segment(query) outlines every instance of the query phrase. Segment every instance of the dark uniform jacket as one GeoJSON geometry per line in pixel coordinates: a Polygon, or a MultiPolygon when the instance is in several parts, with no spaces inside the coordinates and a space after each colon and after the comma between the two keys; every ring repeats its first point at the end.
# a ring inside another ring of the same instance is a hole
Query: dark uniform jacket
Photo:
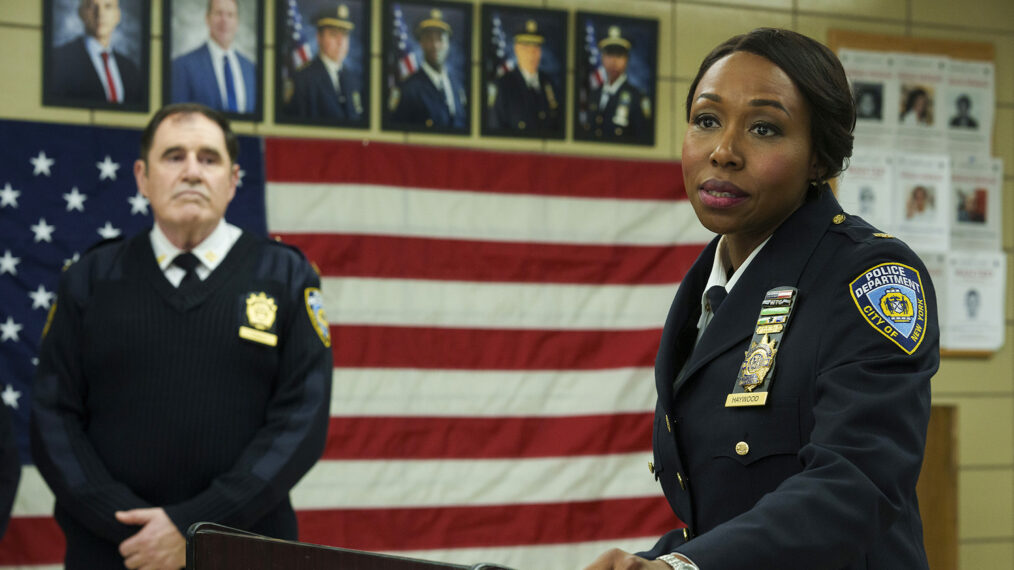
{"type": "Polygon", "coordinates": [[[401,84],[399,101],[392,115],[392,119],[398,123],[424,126],[428,128],[457,130],[468,128],[468,110],[466,106],[467,99],[464,91],[455,77],[449,76],[455,108],[455,114],[451,115],[443,91],[436,86],[424,70],[420,69],[401,84]]]}
{"type": "Polygon", "coordinates": [[[640,140],[651,137],[650,100],[627,79],[615,94],[610,95],[604,107],[600,107],[602,88],[593,90],[589,97],[590,123],[584,127],[593,138],[605,140],[640,140]]]}
{"type": "Polygon", "coordinates": [[[515,130],[520,134],[530,134],[542,136],[562,135],[561,127],[563,114],[560,104],[559,93],[554,87],[548,75],[540,71],[538,74],[540,89],[529,88],[520,70],[516,68],[496,80],[497,93],[493,105],[493,128],[515,130]]]}
{"type": "Polygon", "coordinates": [[[352,123],[363,121],[363,103],[360,89],[352,76],[343,67],[339,72],[339,81],[341,93],[337,91],[321,58],[317,57],[295,73],[293,79],[293,95],[285,111],[291,116],[307,118],[325,118],[352,123]]]}
{"type": "Polygon", "coordinates": [[[56,498],[55,517],[67,537],[66,568],[123,568],[117,545],[141,529],[117,522],[114,511],[161,506],[182,534],[193,522],[210,521],[285,539],[297,539],[296,519],[288,491],[319,458],[326,438],[332,370],[331,350],[326,346],[327,323],[317,314],[319,278],[300,252],[245,232],[214,271],[188,293],[172,287],[154,258],[147,232],[127,240],[96,247],[62,274],[58,298],[41,347],[33,394],[31,441],[34,461],[56,498]]]}
{"type": "MultiPolygon", "coordinates": [[[[55,48],[52,53],[53,60],[51,93],[57,97],[85,102],[107,103],[103,85],[105,78],[98,75],[86,48],[84,35],[77,39],[55,48]]],[[[114,50],[113,54],[121,77],[123,89],[120,100],[126,104],[142,103],[142,84],[141,75],[137,67],[131,60],[114,50]]]]}
{"type": "Polygon", "coordinates": [[[905,244],[877,231],[857,217],[845,215],[827,187],[820,198],[811,199],[780,226],[745,271],[715,315],[689,356],[700,312],[701,295],[711,271],[717,239],[707,247],[681,283],[665,325],[655,366],[658,399],[653,432],[654,472],[675,514],[688,526],[665,534],[645,557],[676,551],[686,554],[704,570],[775,568],[816,570],[859,569],[897,570],[927,568],[916,491],[930,409],[930,379],[939,365],[939,335],[934,291],[925,267],[905,244]],[[793,286],[799,290],[788,328],[778,345],[767,404],[761,407],[725,407],[751,341],[765,293],[776,286],[793,286]],[[914,303],[918,332],[892,339],[868,323],[853,295],[879,268],[919,276],[922,303],[914,303]],[[906,351],[921,336],[911,355],[906,351]]]}

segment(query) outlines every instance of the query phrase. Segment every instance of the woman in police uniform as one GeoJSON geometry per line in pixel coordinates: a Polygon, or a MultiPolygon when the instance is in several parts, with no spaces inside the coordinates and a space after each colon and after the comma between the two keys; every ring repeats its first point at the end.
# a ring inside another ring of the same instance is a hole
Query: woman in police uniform
{"type": "Polygon", "coordinates": [[[930,379],[939,365],[939,334],[933,288],[924,265],[905,244],[842,210],[826,182],[840,173],[851,151],[855,112],[843,68],[831,51],[811,39],[786,30],[760,29],[728,40],[707,55],[689,91],[682,163],[688,197],[703,225],[717,234],[682,281],[668,316],[657,355],[653,474],[683,525],[662,536],[650,551],[637,556],[615,549],[604,554],[588,568],[733,570],[740,569],[927,569],[915,488],[921,464],[930,407],[930,379]]]}

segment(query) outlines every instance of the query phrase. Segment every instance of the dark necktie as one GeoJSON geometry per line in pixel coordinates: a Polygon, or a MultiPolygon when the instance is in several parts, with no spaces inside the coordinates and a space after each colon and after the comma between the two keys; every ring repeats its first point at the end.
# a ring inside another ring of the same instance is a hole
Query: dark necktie
{"type": "Polygon", "coordinates": [[[716,285],[707,290],[705,294],[712,315],[715,315],[724,301],[727,295],[727,291],[724,286],[716,285]]]}
{"type": "Polygon", "coordinates": [[[223,71],[225,82],[227,101],[227,110],[233,112],[238,112],[237,98],[231,67],[228,56],[223,56],[223,71]]]}
{"type": "Polygon", "coordinates": [[[200,262],[196,256],[190,252],[180,253],[173,261],[172,264],[186,271],[184,276],[177,289],[182,292],[192,287],[200,281],[197,275],[196,268],[200,262]]]}

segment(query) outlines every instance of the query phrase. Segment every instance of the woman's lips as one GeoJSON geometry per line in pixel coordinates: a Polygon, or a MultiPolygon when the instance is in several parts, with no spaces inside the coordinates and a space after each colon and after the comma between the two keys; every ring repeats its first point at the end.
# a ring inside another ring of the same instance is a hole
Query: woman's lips
{"type": "Polygon", "coordinates": [[[708,180],[701,184],[699,188],[699,196],[703,205],[712,208],[727,208],[732,207],[746,200],[749,196],[737,186],[729,182],[714,180],[708,180]]]}

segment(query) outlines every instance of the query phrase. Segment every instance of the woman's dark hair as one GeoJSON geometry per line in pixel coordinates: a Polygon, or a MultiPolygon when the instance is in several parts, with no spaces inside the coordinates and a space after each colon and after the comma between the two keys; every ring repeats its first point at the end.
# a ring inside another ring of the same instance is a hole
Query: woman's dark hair
{"type": "MultiPolygon", "coordinates": [[[[907,112],[913,109],[916,101],[920,98],[928,99],[928,94],[926,90],[920,87],[916,87],[908,92],[906,99],[902,116],[907,112]]],[[[923,111],[924,115],[925,111],[923,111]]]]}
{"type": "Polygon", "coordinates": [[[789,30],[769,28],[758,28],[748,33],[733,37],[716,47],[703,61],[691,85],[686,101],[686,117],[688,122],[695,92],[701,79],[714,63],[735,52],[744,51],[766,58],[787,74],[807,103],[810,111],[812,145],[817,157],[821,181],[833,178],[843,171],[852,152],[856,114],[853,99],[843,67],[833,52],[822,44],[808,37],[789,30]]]}

